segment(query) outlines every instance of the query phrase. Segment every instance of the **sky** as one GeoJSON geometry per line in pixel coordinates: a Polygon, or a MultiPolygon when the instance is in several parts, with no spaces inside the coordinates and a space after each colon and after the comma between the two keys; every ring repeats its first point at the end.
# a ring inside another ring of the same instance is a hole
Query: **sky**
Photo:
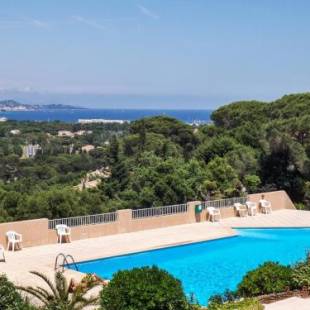
{"type": "Polygon", "coordinates": [[[28,103],[53,103],[72,104],[101,108],[148,108],[211,109],[223,104],[243,99],[273,100],[286,94],[309,91],[310,81],[310,62],[308,58],[310,47],[310,1],[306,0],[115,0],[29,0],[25,1],[11,0],[0,0],[0,100],[13,98],[28,103]]]}

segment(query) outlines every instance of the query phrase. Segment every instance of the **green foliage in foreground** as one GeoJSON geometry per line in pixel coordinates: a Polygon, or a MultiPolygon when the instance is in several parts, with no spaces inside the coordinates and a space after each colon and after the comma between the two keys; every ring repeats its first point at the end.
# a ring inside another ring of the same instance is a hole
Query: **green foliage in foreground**
{"type": "Polygon", "coordinates": [[[146,267],[125,271],[120,271],[116,273],[107,287],[103,288],[101,295],[101,305],[103,310],[173,310],[188,310],[192,308],[188,303],[184,294],[180,281],[176,279],[168,273],[155,267],[150,268],[146,267]]]}
{"type": "Polygon", "coordinates": [[[262,295],[267,294],[284,292],[292,288],[292,268],[288,266],[284,266],[277,263],[270,262],[266,262],[254,270],[247,273],[243,278],[241,282],[238,286],[237,293],[240,296],[250,297],[262,295]]]}
{"type": "Polygon", "coordinates": [[[40,286],[34,287],[19,287],[19,289],[31,295],[39,300],[43,305],[42,309],[47,310],[79,310],[83,309],[87,306],[96,304],[98,298],[93,296],[87,297],[85,296],[92,287],[87,287],[83,289],[79,287],[71,294],[69,285],[64,275],[60,271],[55,273],[54,283],[48,277],[41,273],[33,271],[31,273],[37,276],[45,285],[44,287],[40,286]],[[46,286],[49,289],[45,289],[46,286]]]}
{"type": "Polygon", "coordinates": [[[264,306],[257,300],[253,298],[247,298],[247,299],[236,301],[231,301],[223,304],[221,303],[211,302],[208,306],[207,310],[263,310],[264,306]]]}
{"type": "Polygon", "coordinates": [[[236,291],[227,291],[222,294],[212,296],[209,300],[209,305],[208,309],[240,309],[238,308],[233,308],[233,304],[243,298],[249,298],[258,296],[284,292],[296,289],[305,289],[309,290],[310,286],[310,255],[308,254],[305,260],[291,266],[285,266],[278,263],[270,262],[266,262],[255,269],[248,272],[243,278],[241,282],[240,282],[236,291]],[[226,306],[231,304],[232,308],[215,308],[221,306],[226,306]]]}
{"type": "Polygon", "coordinates": [[[298,263],[293,267],[292,280],[294,285],[298,288],[305,288],[309,290],[310,286],[310,256],[308,252],[307,258],[306,260],[298,263]]]}
{"type": "Polygon", "coordinates": [[[19,293],[15,287],[14,284],[9,281],[8,280],[5,275],[0,275],[0,309],[3,310],[29,310],[34,309],[28,303],[24,301],[19,293]]]}
{"type": "MultiPolygon", "coordinates": [[[[43,304],[40,310],[78,310],[83,309],[88,305],[98,305],[99,301],[102,310],[198,310],[202,309],[215,310],[260,310],[264,308],[255,297],[265,295],[285,292],[289,290],[310,288],[310,255],[306,259],[292,266],[286,266],[272,262],[267,262],[248,272],[243,278],[236,291],[227,291],[220,295],[215,295],[211,297],[207,308],[193,305],[194,301],[187,300],[182,288],[181,282],[167,272],[156,267],[145,267],[117,272],[107,286],[103,286],[100,297],[91,297],[88,293],[92,288],[103,283],[99,279],[90,275],[85,276],[80,283],[76,283],[70,291],[67,281],[60,272],[55,273],[55,281],[51,281],[43,274],[36,272],[32,272],[45,282],[45,286],[30,287],[17,289],[27,292],[40,300],[43,304]]],[[[0,278],[0,310],[33,310],[37,308],[25,302],[12,283],[8,281],[3,274],[0,278]]]]}

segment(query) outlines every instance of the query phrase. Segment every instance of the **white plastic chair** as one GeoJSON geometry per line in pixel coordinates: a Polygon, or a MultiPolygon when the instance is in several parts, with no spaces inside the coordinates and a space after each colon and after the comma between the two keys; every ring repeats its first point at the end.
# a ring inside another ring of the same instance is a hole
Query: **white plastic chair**
{"type": "Polygon", "coordinates": [[[239,214],[239,217],[246,217],[247,215],[247,211],[244,206],[240,203],[234,203],[234,207],[237,213],[238,216],[239,214]]]}
{"type": "Polygon", "coordinates": [[[22,247],[22,235],[14,231],[8,231],[6,234],[8,241],[7,246],[7,250],[9,250],[11,245],[11,249],[14,253],[16,245],[21,249],[22,247]]]}
{"type": "Polygon", "coordinates": [[[257,204],[254,202],[250,201],[246,201],[246,205],[248,209],[248,214],[251,216],[255,216],[257,213],[257,204]]]}
{"type": "Polygon", "coordinates": [[[6,260],[5,259],[4,248],[1,244],[0,246],[0,261],[1,259],[4,263],[6,260]]]}
{"type": "Polygon", "coordinates": [[[271,202],[264,199],[261,199],[260,201],[260,205],[262,209],[262,213],[268,214],[272,212],[271,202]]]}
{"type": "Polygon", "coordinates": [[[211,222],[218,221],[221,219],[221,215],[220,210],[219,208],[209,207],[207,207],[208,216],[208,220],[213,221],[211,222]]]}
{"type": "Polygon", "coordinates": [[[63,238],[68,239],[69,242],[71,242],[71,228],[64,224],[58,224],[60,225],[56,225],[56,229],[58,238],[58,243],[62,243],[63,238]]]}

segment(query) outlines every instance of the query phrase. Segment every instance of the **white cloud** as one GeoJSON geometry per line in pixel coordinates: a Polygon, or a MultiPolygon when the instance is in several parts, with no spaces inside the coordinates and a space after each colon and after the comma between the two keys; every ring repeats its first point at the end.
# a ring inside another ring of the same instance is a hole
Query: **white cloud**
{"type": "Polygon", "coordinates": [[[138,4],[137,7],[143,15],[144,15],[155,20],[159,19],[161,17],[154,12],[144,6],[138,4]]]}
{"type": "Polygon", "coordinates": [[[35,90],[30,86],[26,86],[22,88],[21,87],[20,91],[27,92],[32,92],[35,90]]]}
{"type": "Polygon", "coordinates": [[[72,19],[75,21],[88,26],[93,28],[101,30],[105,30],[106,28],[105,26],[97,22],[98,21],[88,19],[81,16],[72,16],[72,19]]]}
{"type": "Polygon", "coordinates": [[[49,28],[50,25],[47,22],[40,20],[32,18],[21,18],[19,19],[14,19],[0,20],[0,29],[6,29],[19,28],[23,28],[29,26],[35,27],[38,28],[45,28],[45,29],[49,28]]]}
{"type": "Polygon", "coordinates": [[[39,28],[48,28],[49,26],[50,25],[46,22],[36,19],[30,19],[29,22],[32,26],[39,28]]]}

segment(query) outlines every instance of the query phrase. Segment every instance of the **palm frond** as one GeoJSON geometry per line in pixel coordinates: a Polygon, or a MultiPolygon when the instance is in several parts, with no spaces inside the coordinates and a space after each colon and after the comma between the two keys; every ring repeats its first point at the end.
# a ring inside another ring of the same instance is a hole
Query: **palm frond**
{"type": "Polygon", "coordinates": [[[42,294],[42,296],[44,295],[47,300],[50,300],[54,298],[54,296],[49,292],[45,289],[41,287],[37,287],[36,289],[42,294]]]}
{"type": "Polygon", "coordinates": [[[45,298],[45,297],[41,292],[34,288],[30,287],[17,287],[18,290],[25,292],[35,297],[40,300],[43,304],[47,306],[49,304],[49,300],[45,298]]]}
{"type": "Polygon", "coordinates": [[[68,286],[67,281],[63,274],[60,272],[56,272],[55,275],[55,286],[57,293],[58,297],[62,300],[68,300],[69,298],[68,286]]]}
{"type": "Polygon", "coordinates": [[[67,280],[63,274],[59,272],[55,272],[55,285],[48,277],[41,273],[36,271],[31,271],[31,273],[37,276],[43,280],[47,285],[50,289],[46,289],[42,287],[18,287],[18,289],[27,293],[35,297],[43,303],[47,308],[52,307],[54,310],[53,305],[65,305],[67,310],[82,310],[85,306],[92,305],[96,304],[98,301],[98,297],[90,296],[89,298],[84,296],[95,286],[84,286],[85,283],[80,283],[76,288],[72,294],[69,293],[69,286],[67,280]]]}
{"type": "Polygon", "coordinates": [[[43,280],[49,287],[53,293],[55,297],[56,295],[57,297],[57,291],[54,285],[47,276],[39,272],[35,271],[31,271],[29,272],[37,276],[43,280]]]}

